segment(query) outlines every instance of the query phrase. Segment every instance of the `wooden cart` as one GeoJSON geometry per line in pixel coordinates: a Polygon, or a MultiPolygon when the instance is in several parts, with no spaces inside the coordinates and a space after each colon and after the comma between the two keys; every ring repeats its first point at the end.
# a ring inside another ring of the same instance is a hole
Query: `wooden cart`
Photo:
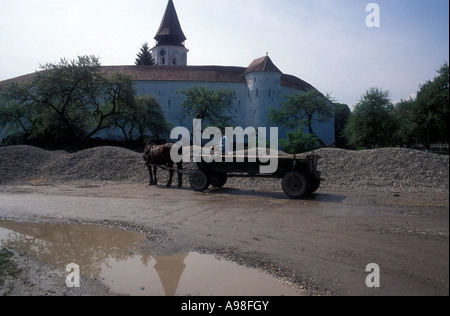
{"type": "Polygon", "coordinates": [[[288,197],[297,199],[314,192],[319,188],[321,181],[321,173],[317,171],[317,167],[319,156],[314,155],[296,156],[283,156],[270,159],[278,159],[278,167],[275,173],[269,174],[260,174],[260,167],[263,165],[269,165],[269,162],[265,163],[261,163],[258,159],[246,157],[240,157],[244,162],[238,162],[236,156],[233,156],[233,162],[226,162],[227,158],[231,159],[231,156],[222,156],[221,162],[212,162],[208,163],[204,161],[197,163],[197,168],[190,173],[190,184],[193,189],[201,192],[207,190],[211,185],[214,187],[221,187],[225,185],[229,177],[254,177],[277,178],[282,178],[282,188],[284,192],[288,197]]]}

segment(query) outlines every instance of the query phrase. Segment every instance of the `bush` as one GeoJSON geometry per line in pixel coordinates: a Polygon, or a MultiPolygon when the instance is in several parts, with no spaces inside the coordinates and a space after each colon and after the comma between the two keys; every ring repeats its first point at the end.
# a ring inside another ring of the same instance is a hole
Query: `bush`
{"type": "Polygon", "coordinates": [[[280,139],[280,145],[286,153],[293,154],[301,153],[310,151],[315,149],[320,148],[320,143],[318,137],[315,136],[309,133],[305,132],[305,125],[302,125],[292,132],[288,132],[287,139],[280,139]]]}

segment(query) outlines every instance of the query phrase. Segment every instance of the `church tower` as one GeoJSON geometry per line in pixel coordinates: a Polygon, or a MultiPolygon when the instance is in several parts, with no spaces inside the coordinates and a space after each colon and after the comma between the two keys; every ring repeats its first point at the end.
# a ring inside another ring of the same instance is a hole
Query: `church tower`
{"type": "Polygon", "coordinates": [[[172,0],[169,1],[166,9],[159,29],[154,39],[156,40],[156,46],[151,50],[158,66],[187,66],[187,57],[188,49],[185,48],[184,43],[186,38],[183,32],[172,0]]]}
{"type": "Polygon", "coordinates": [[[272,61],[268,55],[266,55],[253,61],[246,70],[243,75],[247,83],[248,88],[247,95],[247,104],[245,116],[246,116],[247,126],[264,126],[271,108],[276,108],[280,101],[281,81],[282,73],[272,61]]]}

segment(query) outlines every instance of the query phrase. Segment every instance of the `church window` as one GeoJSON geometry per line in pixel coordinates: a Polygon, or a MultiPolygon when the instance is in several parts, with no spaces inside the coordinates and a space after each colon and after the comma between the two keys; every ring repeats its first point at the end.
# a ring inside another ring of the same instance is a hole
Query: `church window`
{"type": "Polygon", "coordinates": [[[256,89],[256,97],[258,97],[259,93],[259,89],[256,89]]]}
{"type": "Polygon", "coordinates": [[[165,62],[165,58],[162,58],[162,63],[164,66],[165,62]]]}
{"type": "Polygon", "coordinates": [[[173,65],[176,65],[176,58],[174,58],[173,61],[173,65]]]}

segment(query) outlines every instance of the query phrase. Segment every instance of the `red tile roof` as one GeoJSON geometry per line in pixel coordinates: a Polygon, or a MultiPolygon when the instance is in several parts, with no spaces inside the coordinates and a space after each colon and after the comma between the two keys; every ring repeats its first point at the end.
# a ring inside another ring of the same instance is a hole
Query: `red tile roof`
{"type": "Polygon", "coordinates": [[[264,56],[253,61],[244,73],[244,75],[249,73],[256,72],[271,72],[282,73],[275,65],[272,61],[268,56],[264,56]]]}
{"type": "MultiPolygon", "coordinates": [[[[140,66],[102,66],[101,69],[106,72],[112,73],[119,72],[129,75],[136,81],[168,81],[209,82],[246,83],[243,74],[247,72],[249,68],[228,66],[140,66]]],[[[282,74],[281,79],[281,85],[305,91],[314,87],[302,80],[294,76],[282,74]]],[[[10,83],[23,83],[33,77],[37,73],[33,73],[0,82],[0,89],[10,83]]]]}
{"type": "Polygon", "coordinates": [[[246,83],[242,75],[246,68],[236,67],[212,66],[103,66],[102,69],[107,72],[121,72],[130,75],[137,81],[194,81],[217,82],[239,82],[246,83]]]}

